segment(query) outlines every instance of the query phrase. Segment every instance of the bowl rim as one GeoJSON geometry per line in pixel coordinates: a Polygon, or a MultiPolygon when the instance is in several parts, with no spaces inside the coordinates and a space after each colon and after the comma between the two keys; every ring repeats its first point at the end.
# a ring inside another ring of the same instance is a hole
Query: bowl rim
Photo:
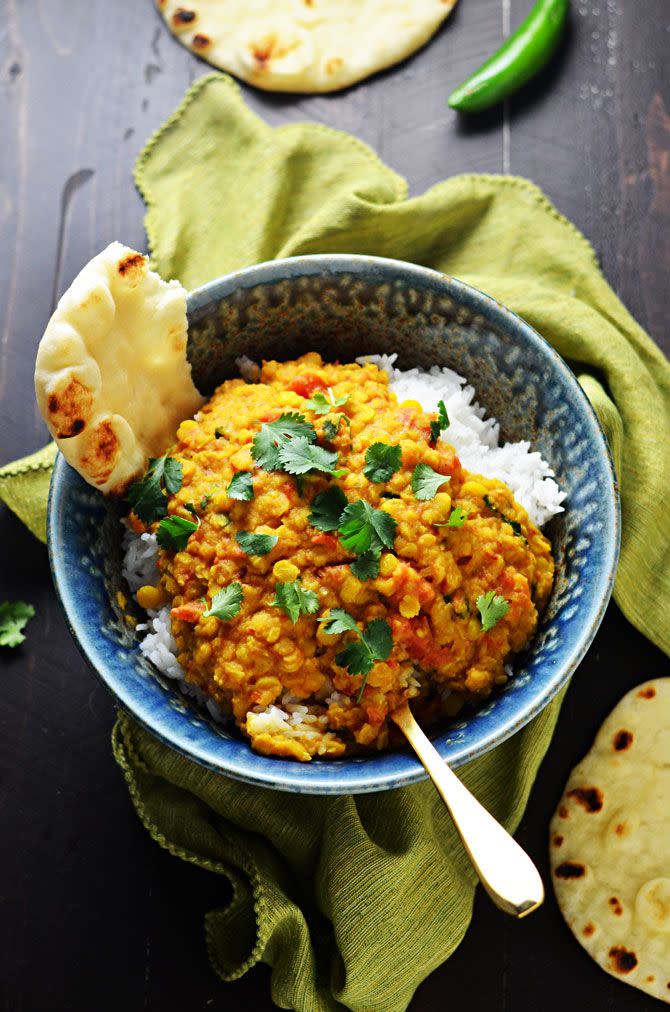
{"type": "MultiPolygon", "coordinates": [[[[423,287],[439,285],[448,296],[478,312],[496,328],[509,334],[510,326],[521,330],[526,338],[549,361],[581,405],[588,425],[589,442],[597,449],[610,479],[602,491],[610,522],[602,539],[603,550],[590,608],[558,673],[553,672],[519,714],[510,716],[469,745],[440,742],[440,735],[432,740],[442,758],[455,768],[482,756],[503,743],[537,716],[568,682],[588,650],[603,619],[613,589],[620,549],[621,517],[618,484],[609,445],[593,407],[567,364],[549,343],[524,320],[493,297],[460,280],[430,268],[391,258],[343,254],[315,254],[284,258],[247,267],[212,280],[187,293],[187,317],[237,290],[313,275],[378,272],[411,286],[413,279],[423,287]]],[[[59,522],[71,470],[59,452],[53,471],[47,507],[47,545],[53,582],[70,631],[83,657],[120,705],[162,743],[217,773],[254,785],[289,792],[332,795],[368,793],[412,785],[428,777],[418,759],[410,752],[385,752],[376,756],[300,763],[295,760],[265,757],[254,753],[246,741],[239,757],[227,755],[225,765],[213,758],[214,747],[202,748],[185,732],[175,732],[174,723],[167,730],[164,720],[157,721],[147,705],[138,708],[131,683],[126,687],[110,671],[103,645],[90,633],[76,606],[76,589],[69,580],[61,540],[62,531],[59,522]],[[375,769],[386,755],[395,757],[388,770],[375,769]],[[334,769],[342,770],[340,779],[331,775],[334,769]]]]}

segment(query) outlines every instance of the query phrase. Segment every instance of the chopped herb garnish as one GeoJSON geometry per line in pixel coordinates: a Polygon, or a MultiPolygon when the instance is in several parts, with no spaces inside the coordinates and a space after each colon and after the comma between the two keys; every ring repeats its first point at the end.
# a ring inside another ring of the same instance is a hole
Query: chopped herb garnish
{"type": "Polygon", "coordinates": [[[297,438],[301,438],[309,443],[314,443],[316,439],[316,432],[313,425],[305,420],[305,416],[297,412],[283,413],[279,418],[274,421],[262,424],[260,432],[252,440],[251,454],[259,467],[269,471],[282,469],[283,466],[279,456],[280,448],[297,438]]]}
{"type": "Polygon", "coordinates": [[[447,604],[451,602],[452,595],[450,594],[445,594],[447,593],[443,594],[443,601],[447,604]]]}
{"type": "Polygon", "coordinates": [[[374,508],[366,500],[359,500],[348,505],[343,511],[338,531],[344,549],[356,555],[361,555],[371,550],[381,551],[382,547],[393,549],[396,527],[396,520],[383,510],[374,508]]]}
{"type": "Polygon", "coordinates": [[[225,434],[223,430],[221,428],[217,427],[216,427],[214,431],[214,434],[216,439],[225,438],[225,434]]]}
{"type": "Polygon", "coordinates": [[[393,641],[391,627],[384,619],[373,619],[362,633],[352,615],[342,609],[332,609],[328,615],[318,621],[325,622],[324,631],[329,634],[340,634],[348,631],[356,633],[357,640],[349,643],[337,654],[335,659],[337,664],[348,669],[349,675],[365,675],[358,694],[357,703],[361,700],[368,675],[377,660],[387,660],[393,648],[393,641]]]}
{"type": "Polygon", "coordinates": [[[395,493],[385,491],[381,493],[381,498],[390,500],[395,499],[401,499],[400,495],[395,493]]]}
{"type": "Polygon", "coordinates": [[[156,533],[157,541],[162,548],[176,552],[184,550],[192,533],[198,529],[199,523],[185,519],[177,515],[173,515],[162,518],[156,533]]]}
{"type": "Polygon", "coordinates": [[[247,555],[254,556],[262,556],[267,554],[274,548],[278,541],[278,536],[251,532],[242,530],[236,533],[236,538],[237,542],[240,547],[247,555]]]}
{"type": "Polygon", "coordinates": [[[323,432],[324,436],[328,441],[332,441],[336,436],[339,430],[340,424],[340,419],[338,418],[337,424],[330,419],[326,419],[323,423],[323,432]]]}
{"type": "Polygon", "coordinates": [[[379,574],[380,562],[380,551],[371,550],[358,556],[356,560],[350,564],[350,570],[359,580],[364,581],[377,578],[379,574]]]}
{"type": "Polygon", "coordinates": [[[194,516],[197,518],[198,514],[195,506],[192,502],[184,503],[184,508],[194,516]]]}
{"type": "Polygon", "coordinates": [[[204,617],[215,617],[223,621],[228,621],[235,617],[239,612],[243,599],[243,589],[240,581],[234,581],[215,594],[212,600],[210,609],[204,612],[204,617]]]}
{"type": "Polygon", "coordinates": [[[333,408],[343,406],[349,399],[349,395],[339,398],[335,398],[331,391],[329,391],[330,397],[328,397],[322,392],[316,392],[312,397],[305,405],[306,409],[310,410],[318,415],[324,415],[329,413],[333,408]]]}
{"type": "Polygon", "coordinates": [[[313,526],[325,532],[337,529],[340,523],[342,513],[347,505],[348,501],[343,491],[337,486],[333,485],[326,490],[318,494],[313,501],[309,521],[313,526]]]}
{"type": "Polygon", "coordinates": [[[510,526],[516,536],[523,537],[523,531],[521,525],[518,521],[511,520],[504,515],[500,510],[491,500],[489,496],[486,493],[483,497],[484,504],[492,511],[499,514],[502,521],[510,526]]]}
{"type": "Polygon", "coordinates": [[[275,586],[275,598],[271,605],[281,608],[291,620],[294,625],[301,614],[315,614],[319,608],[319,600],[317,594],[313,591],[303,589],[300,580],[292,582],[278,582],[275,586]]]}
{"type": "Polygon", "coordinates": [[[483,632],[487,632],[496,626],[499,621],[506,615],[509,609],[509,603],[502,595],[496,595],[494,591],[490,591],[485,594],[477,596],[476,604],[481,617],[483,632]]]}
{"type": "Polygon", "coordinates": [[[231,498],[236,500],[249,501],[254,498],[254,492],[251,472],[241,471],[234,475],[227,489],[227,495],[231,498]]]}
{"type": "Polygon", "coordinates": [[[338,477],[347,472],[337,469],[338,456],[336,452],[326,450],[303,437],[296,437],[282,443],[278,449],[278,456],[280,464],[284,470],[291,474],[304,474],[312,470],[317,470],[330,475],[338,477]]]}
{"type": "Polygon", "coordinates": [[[200,507],[203,511],[204,510],[210,501],[212,497],[211,495],[206,495],[201,499],[200,503],[200,507]]]}
{"type": "Polygon", "coordinates": [[[469,515],[464,509],[457,507],[451,511],[450,515],[447,522],[434,524],[434,526],[443,527],[459,528],[463,526],[469,515]]]}
{"type": "Polygon", "coordinates": [[[438,418],[430,422],[430,442],[434,444],[439,437],[441,432],[449,427],[450,422],[446,408],[443,399],[438,402],[438,418]]]}
{"type": "Polygon", "coordinates": [[[182,485],[183,477],[183,469],[180,461],[167,455],[160,458],[150,458],[147,471],[143,478],[132,484],[128,491],[128,502],[136,516],[147,524],[167,515],[167,497],[178,492],[182,485]]]}
{"type": "Polygon", "coordinates": [[[34,618],[35,612],[33,605],[20,601],[5,601],[0,604],[0,646],[7,647],[15,647],[24,642],[25,638],[22,631],[30,619],[34,618]]]}
{"type": "Polygon", "coordinates": [[[523,533],[521,525],[518,521],[511,520],[503,516],[502,518],[503,522],[509,525],[512,529],[515,535],[518,536],[523,537],[523,533]]]}
{"type": "Polygon", "coordinates": [[[432,499],[436,494],[441,486],[450,480],[450,476],[441,474],[425,463],[418,463],[412,473],[411,482],[411,487],[417,499],[424,501],[432,499]]]}
{"type": "Polygon", "coordinates": [[[376,483],[387,482],[399,469],[401,465],[401,449],[399,445],[392,445],[379,442],[375,442],[366,450],[363,472],[370,481],[376,483]]]}

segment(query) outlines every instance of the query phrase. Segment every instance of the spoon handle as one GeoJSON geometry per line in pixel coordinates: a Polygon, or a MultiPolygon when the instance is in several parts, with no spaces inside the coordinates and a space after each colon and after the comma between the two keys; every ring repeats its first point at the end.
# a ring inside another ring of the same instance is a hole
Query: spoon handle
{"type": "Polygon", "coordinates": [[[447,806],[465,849],[484,887],[493,901],[501,910],[518,918],[524,917],[540,906],[544,898],[544,889],[540,875],[530,858],[511,836],[486,810],[467,789],[441,757],[412,715],[409,704],[405,703],[390,715],[407,738],[447,806]]]}

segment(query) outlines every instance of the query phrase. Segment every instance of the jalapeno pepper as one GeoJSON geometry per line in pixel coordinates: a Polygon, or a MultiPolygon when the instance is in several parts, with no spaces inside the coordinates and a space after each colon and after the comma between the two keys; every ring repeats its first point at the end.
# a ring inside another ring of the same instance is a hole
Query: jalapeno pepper
{"type": "Polygon", "coordinates": [[[496,53],[492,56],[462,84],[451,93],[448,100],[449,107],[466,112],[479,112],[498,103],[521,87],[546,65],[555,51],[563,34],[569,9],[569,0],[538,0],[527,17],[496,53]]]}

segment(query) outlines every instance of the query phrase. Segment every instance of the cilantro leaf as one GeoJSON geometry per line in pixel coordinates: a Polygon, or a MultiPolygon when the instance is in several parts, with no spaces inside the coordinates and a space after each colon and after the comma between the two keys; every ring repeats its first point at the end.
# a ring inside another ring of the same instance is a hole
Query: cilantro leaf
{"type": "Polygon", "coordinates": [[[300,580],[292,582],[278,582],[275,586],[275,597],[271,605],[281,608],[291,620],[294,625],[301,614],[313,614],[319,610],[319,600],[317,594],[313,591],[303,589],[300,580]]]}
{"type": "Polygon", "coordinates": [[[284,470],[291,474],[304,474],[311,470],[318,470],[331,475],[337,476],[341,473],[337,469],[338,456],[336,452],[329,451],[315,444],[304,437],[297,437],[281,444],[278,449],[279,460],[284,470]]]}
{"type": "Polygon", "coordinates": [[[235,617],[240,610],[243,599],[243,589],[240,581],[233,581],[214,595],[212,599],[210,609],[203,613],[204,617],[208,617],[212,616],[224,621],[228,621],[235,617]]]}
{"type": "Polygon", "coordinates": [[[177,515],[163,517],[160,523],[156,535],[158,544],[165,549],[177,552],[184,550],[192,533],[198,529],[199,523],[185,519],[177,515]]]}
{"type": "Polygon", "coordinates": [[[334,485],[317,495],[313,501],[309,519],[310,524],[322,531],[327,532],[338,528],[343,511],[348,502],[345,494],[338,486],[334,485]]]}
{"type": "Polygon", "coordinates": [[[29,620],[35,616],[35,610],[33,606],[21,601],[5,601],[0,604],[0,646],[16,647],[26,639],[22,632],[29,620]]]}
{"type": "Polygon", "coordinates": [[[350,564],[350,570],[359,580],[364,581],[377,578],[379,574],[380,562],[380,551],[370,550],[358,556],[356,560],[350,564]]]}
{"type": "Polygon", "coordinates": [[[240,547],[247,555],[254,556],[262,556],[270,552],[278,542],[278,537],[274,535],[268,535],[260,533],[254,533],[243,530],[236,533],[236,539],[240,547]]]}
{"type": "Polygon", "coordinates": [[[374,508],[366,500],[359,500],[348,505],[343,511],[338,530],[343,547],[356,555],[361,555],[372,549],[380,551],[383,547],[393,549],[396,527],[396,520],[383,510],[374,508]]]}
{"type": "Polygon", "coordinates": [[[370,481],[375,483],[386,482],[398,471],[401,465],[401,449],[399,445],[392,445],[379,442],[375,442],[367,450],[365,456],[366,463],[363,469],[363,473],[370,481]]]}
{"type": "Polygon", "coordinates": [[[329,623],[324,630],[329,633],[356,632],[357,639],[346,644],[342,650],[338,652],[335,659],[337,664],[347,668],[350,675],[364,674],[364,678],[357,697],[357,703],[361,700],[367,680],[367,676],[374,665],[375,661],[388,659],[393,647],[392,629],[384,619],[373,619],[362,633],[351,615],[341,609],[334,609],[330,612],[329,623]],[[336,613],[338,617],[330,621],[336,613]]]}
{"type": "Polygon", "coordinates": [[[311,399],[305,405],[306,408],[318,415],[324,415],[329,413],[333,408],[343,406],[349,399],[349,395],[339,398],[334,397],[331,391],[329,391],[330,397],[328,397],[322,392],[315,392],[311,399]]]}
{"type": "Polygon", "coordinates": [[[326,623],[323,630],[330,635],[338,635],[347,631],[352,631],[356,633],[360,636],[361,634],[356,622],[352,615],[345,610],[338,608],[334,608],[325,616],[320,617],[318,621],[326,623]]]}
{"type": "Polygon", "coordinates": [[[447,522],[434,524],[434,526],[442,527],[461,528],[470,515],[463,509],[458,507],[452,510],[447,522]]]}
{"type": "Polygon", "coordinates": [[[509,603],[503,596],[494,594],[494,591],[490,591],[485,594],[479,595],[476,601],[476,605],[479,611],[481,618],[483,632],[487,632],[496,626],[499,621],[506,615],[509,609],[509,603]]]}
{"type": "Polygon", "coordinates": [[[425,463],[418,463],[412,473],[411,482],[411,487],[417,499],[424,501],[432,499],[434,497],[441,486],[450,480],[450,476],[441,474],[425,463]]]}
{"type": "Polygon", "coordinates": [[[183,483],[183,469],[180,461],[167,455],[160,458],[150,458],[147,471],[144,476],[129,487],[127,498],[130,506],[137,517],[145,522],[150,523],[167,515],[167,496],[178,492],[183,483]]]}
{"type": "Polygon", "coordinates": [[[254,498],[254,492],[251,472],[241,471],[234,475],[227,489],[227,495],[231,498],[236,500],[249,501],[254,498]]]}
{"type": "Polygon", "coordinates": [[[303,438],[309,443],[314,443],[316,439],[316,432],[313,425],[305,420],[304,415],[296,412],[283,413],[278,419],[271,422],[262,424],[260,432],[252,440],[251,454],[258,466],[268,471],[281,469],[282,465],[279,456],[280,447],[296,438],[303,438]]]}
{"type": "Polygon", "coordinates": [[[429,442],[434,444],[439,437],[441,432],[449,427],[450,422],[444,401],[440,400],[438,403],[438,418],[430,422],[430,435],[429,442]]]}

